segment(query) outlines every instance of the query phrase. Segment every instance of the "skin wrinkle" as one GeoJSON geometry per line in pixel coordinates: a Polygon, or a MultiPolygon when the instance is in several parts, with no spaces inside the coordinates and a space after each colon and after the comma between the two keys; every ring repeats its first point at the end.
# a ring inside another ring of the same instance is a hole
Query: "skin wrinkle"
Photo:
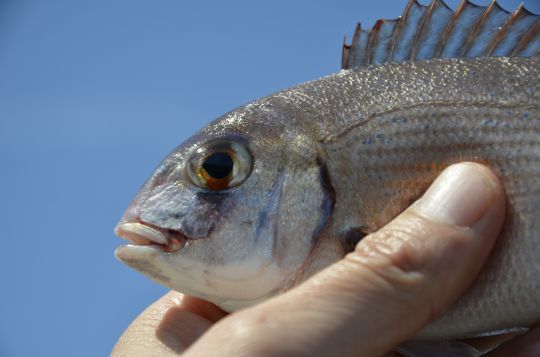
{"type": "Polygon", "coordinates": [[[433,301],[426,305],[425,301],[418,299],[419,295],[428,295],[426,289],[426,282],[430,281],[429,275],[415,270],[405,271],[394,265],[394,261],[400,260],[380,251],[375,253],[370,257],[366,259],[362,259],[355,253],[351,254],[346,258],[356,270],[361,269],[365,270],[369,276],[369,280],[364,274],[362,278],[368,286],[375,286],[373,294],[369,294],[369,288],[362,298],[368,302],[373,300],[369,298],[375,298],[379,288],[385,290],[389,296],[395,296],[389,307],[386,300],[383,305],[377,305],[380,311],[388,310],[397,311],[415,311],[415,319],[426,323],[432,320],[433,316],[439,316],[434,312],[433,301]],[[427,309],[424,307],[431,306],[427,309]]]}
{"type": "MultiPolygon", "coordinates": [[[[334,268],[331,275],[316,276],[310,283],[310,289],[295,290],[289,297],[289,301],[298,301],[298,305],[292,305],[289,310],[280,312],[286,315],[295,314],[300,316],[290,318],[291,321],[311,321],[310,325],[317,323],[305,315],[314,311],[329,316],[335,316],[337,320],[342,320],[341,327],[333,325],[334,321],[325,320],[319,329],[327,333],[322,332],[314,339],[322,345],[322,341],[327,341],[328,345],[341,345],[335,341],[355,337],[350,334],[358,333],[362,335],[361,331],[352,330],[346,327],[348,321],[356,321],[355,325],[360,327],[363,320],[365,326],[369,326],[373,317],[387,315],[389,311],[399,311],[406,315],[396,318],[404,324],[409,324],[413,321],[418,321],[419,317],[411,308],[410,301],[418,300],[417,296],[404,300],[397,298],[391,301],[377,297],[381,294],[380,288],[386,291],[385,296],[392,296],[400,292],[388,285],[386,281],[374,274],[363,274],[356,277],[350,273],[359,270],[357,265],[352,266],[345,259],[344,264],[334,268]],[[359,306],[370,307],[366,310],[351,309],[351,306],[359,306]],[[359,286],[363,287],[363,292],[359,296],[357,290],[359,286]],[[335,304],[336,299],[342,302],[339,304],[335,304]],[[294,311],[295,306],[299,311],[294,311]]],[[[392,329],[394,323],[386,322],[384,329],[392,329]]]]}
{"type": "MultiPolygon", "coordinates": [[[[468,231],[455,227],[458,232],[453,232],[443,224],[436,222],[428,222],[431,224],[435,223],[442,230],[448,232],[441,235],[448,237],[448,243],[443,252],[438,249],[433,249],[426,240],[430,238],[432,232],[428,232],[415,236],[411,227],[399,227],[404,229],[392,229],[375,234],[369,239],[365,239],[358,247],[356,252],[349,255],[345,258],[360,264],[364,268],[372,272],[396,292],[395,296],[404,300],[404,306],[417,305],[417,302],[424,306],[417,306],[414,311],[426,311],[423,321],[431,321],[440,316],[445,310],[436,299],[431,299],[428,305],[418,299],[418,294],[430,295],[434,293],[426,289],[428,282],[445,278],[446,273],[442,271],[437,271],[433,274],[433,263],[440,264],[440,261],[448,260],[444,255],[448,257],[455,257],[457,252],[463,251],[467,243],[462,237],[466,236],[470,239],[474,239],[468,231]],[[423,242],[418,242],[418,237],[424,238],[423,242]],[[418,251],[424,253],[419,255],[418,251]]],[[[417,226],[414,221],[411,226],[417,226]]]]}
{"type": "MultiPolygon", "coordinates": [[[[410,272],[414,272],[425,266],[426,259],[437,253],[432,249],[425,251],[429,244],[425,241],[442,232],[446,235],[455,234],[468,234],[467,228],[462,229],[445,223],[434,222],[422,216],[413,210],[410,210],[404,213],[408,217],[407,225],[402,224],[398,225],[392,223],[385,227],[385,229],[366,237],[362,243],[357,245],[356,252],[358,257],[371,257],[380,258],[382,257],[390,259],[393,265],[405,273],[410,272]],[[420,255],[419,256],[418,251],[426,252],[420,255]],[[419,237],[424,240],[419,241],[419,237]]],[[[452,243],[455,240],[449,239],[452,243]]]]}

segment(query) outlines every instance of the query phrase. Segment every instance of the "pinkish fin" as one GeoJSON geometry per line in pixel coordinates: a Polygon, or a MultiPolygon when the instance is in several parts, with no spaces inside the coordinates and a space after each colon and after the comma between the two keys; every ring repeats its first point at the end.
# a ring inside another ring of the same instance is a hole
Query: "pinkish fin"
{"type": "Polygon", "coordinates": [[[397,347],[394,351],[405,357],[429,357],[433,356],[442,357],[478,357],[482,355],[482,352],[467,344],[459,341],[441,342],[417,342],[407,342],[397,347]]]}
{"type": "Polygon", "coordinates": [[[469,357],[484,356],[488,353],[493,351],[515,337],[523,334],[529,330],[528,328],[513,328],[509,329],[497,330],[484,333],[474,337],[462,340],[446,341],[410,341],[402,344],[395,348],[395,352],[404,357],[426,357],[430,356],[447,357],[469,357]]]}
{"type": "Polygon", "coordinates": [[[463,0],[454,12],[441,0],[434,0],[428,5],[420,5],[417,0],[410,0],[400,18],[391,20],[378,20],[371,30],[363,30],[358,23],[350,45],[343,44],[342,69],[356,68],[389,62],[415,61],[436,58],[446,58],[496,56],[533,56],[540,53],[540,16],[532,13],[520,5],[512,14],[501,8],[495,0],[487,6],[476,5],[467,0],[463,0]]]}

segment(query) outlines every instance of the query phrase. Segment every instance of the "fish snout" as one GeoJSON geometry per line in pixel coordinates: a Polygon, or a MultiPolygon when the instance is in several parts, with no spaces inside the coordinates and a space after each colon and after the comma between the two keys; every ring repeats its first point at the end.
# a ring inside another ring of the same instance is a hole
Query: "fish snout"
{"type": "Polygon", "coordinates": [[[114,233],[118,236],[129,241],[134,245],[141,246],[151,246],[162,250],[169,253],[177,251],[184,247],[187,239],[184,235],[176,231],[172,232],[168,230],[152,226],[142,222],[121,222],[114,228],[114,233]]]}

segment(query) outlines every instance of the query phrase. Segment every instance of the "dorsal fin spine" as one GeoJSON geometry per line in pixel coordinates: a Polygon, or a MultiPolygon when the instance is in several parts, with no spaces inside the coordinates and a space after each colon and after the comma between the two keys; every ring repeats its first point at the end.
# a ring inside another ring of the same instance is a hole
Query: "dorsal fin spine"
{"type": "MultiPolygon", "coordinates": [[[[489,30],[490,21],[496,21],[497,17],[501,14],[508,17],[510,13],[504,9],[498,4],[497,0],[492,0],[492,1],[486,10],[473,34],[472,33],[470,39],[469,46],[464,54],[465,57],[486,56],[488,48],[484,48],[483,52],[478,54],[474,55],[474,52],[471,56],[471,51],[473,51],[475,45],[479,44],[478,38],[480,37],[484,29],[489,30]]],[[[497,35],[497,33],[494,33],[490,39],[483,41],[489,45],[497,35]]]]}
{"type": "Polygon", "coordinates": [[[380,27],[381,27],[385,20],[379,19],[370,31],[368,41],[366,47],[366,53],[365,57],[366,65],[373,63],[374,50],[374,46],[378,36],[380,27]]]}
{"type": "Polygon", "coordinates": [[[471,33],[468,38],[467,43],[464,47],[463,56],[464,56],[468,53],[485,23],[490,15],[494,10],[495,6],[497,6],[496,0],[492,0],[490,4],[486,8],[483,14],[471,33]]]}
{"type": "Polygon", "coordinates": [[[493,9],[496,4],[496,0],[492,0],[488,6],[486,8],[480,19],[474,27],[467,39],[465,46],[463,47],[462,56],[465,56],[472,46],[475,40],[493,9]]]}
{"type": "Polygon", "coordinates": [[[528,45],[530,41],[532,41],[540,30],[540,21],[526,33],[518,43],[510,55],[514,56],[518,54],[528,45]]]}
{"type": "MultiPolygon", "coordinates": [[[[351,51],[353,55],[356,53],[356,49],[359,43],[359,41],[361,34],[361,23],[357,23],[353,37],[352,48],[351,46],[351,51]]],[[[363,66],[363,63],[362,64],[363,66]]]]}
{"type": "Polygon", "coordinates": [[[397,25],[391,40],[389,48],[389,53],[387,59],[391,61],[394,57],[394,53],[396,45],[401,35],[401,32],[403,27],[407,20],[408,15],[412,6],[418,2],[415,0],[409,0],[405,8],[403,13],[400,17],[397,25]]]}
{"type": "Polygon", "coordinates": [[[455,56],[460,57],[465,57],[466,54],[483,24],[485,21],[490,5],[483,7],[475,4],[468,0],[465,1],[466,4],[465,9],[477,8],[476,9],[480,8],[482,12],[478,17],[477,21],[473,24],[467,36],[463,39],[462,44],[458,52],[455,56]]]}
{"type": "Polygon", "coordinates": [[[346,33],[344,36],[342,48],[341,67],[342,68],[346,68],[348,67],[348,63],[349,57],[350,46],[347,45],[347,38],[346,33]]]}
{"type": "Polygon", "coordinates": [[[362,29],[360,23],[356,26],[351,45],[344,43],[342,55],[342,68],[355,68],[388,62],[414,61],[438,58],[471,58],[485,56],[531,56],[540,52],[540,16],[530,13],[521,5],[512,13],[501,8],[497,1],[493,0],[486,6],[476,5],[469,0],[462,0],[455,11],[449,8],[443,0],[433,0],[427,5],[422,5],[416,0],[409,0],[401,17],[394,20],[380,20],[368,31],[362,29]]]}
{"type": "Polygon", "coordinates": [[[502,40],[504,37],[506,32],[519,18],[524,9],[522,2],[506,21],[504,24],[494,37],[492,41],[487,50],[487,56],[491,55],[497,46],[502,40]]]}
{"type": "Polygon", "coordinates": [[[444,46],[453,30],[459,18],[463,12],[465,8],[469,5],[469,0],[461,0],[461,1],[449,22],[443,34],[435,52],[433,57],[440,58],[444,48],[444,46]]]}
{"type": "Polygon", "coordinates": [[[414,60],[418,53],[419,48],[419,44],[425,32],[427,23],[428,23],[435,7],[436,0],[432,0],[422,17],[421,23],[415,37],[413,41],[410,55],[409,59],[414,60]]]}

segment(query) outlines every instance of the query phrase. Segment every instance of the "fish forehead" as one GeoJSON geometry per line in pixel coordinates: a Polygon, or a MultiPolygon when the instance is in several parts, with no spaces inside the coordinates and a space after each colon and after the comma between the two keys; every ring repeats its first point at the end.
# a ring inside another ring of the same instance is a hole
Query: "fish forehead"
{"type": "Polygon", "coordinates": [[[285,134],[296,132],[298,127],[308,131],[319,127],[317,122],[313,120],[319,116],[319,96],[315,99],[307,96],[303,88],[306,84],[302,84],[297,86],[279,91],[263,97],[239,107],[223,115],[204,127],[180,147],[182,147],[220,138],[237,135],[243,136],[250,141],[263,141],[268,138],[279,139],[285,134]]]}
{"type": "Polygon", "coordinates": [[[454,59],[435,59],[418,62],[391,63],[358,69],[345,70],[274,93],[234,110],[215,120],[189,140],[186,144],[194,144],[234,134],[246,135],[251,141],[265,138],[280,139],[284,133],[293,135],[300,130],[315,140],[330,140],[353,125],[360,125],[362,118],[368,119],[372,114],[427,102],[460,103],[478,101],[490,102],[513,101],[529,101],[538,97],[538,81],[540,56],[533,57],[454,59]]]}

